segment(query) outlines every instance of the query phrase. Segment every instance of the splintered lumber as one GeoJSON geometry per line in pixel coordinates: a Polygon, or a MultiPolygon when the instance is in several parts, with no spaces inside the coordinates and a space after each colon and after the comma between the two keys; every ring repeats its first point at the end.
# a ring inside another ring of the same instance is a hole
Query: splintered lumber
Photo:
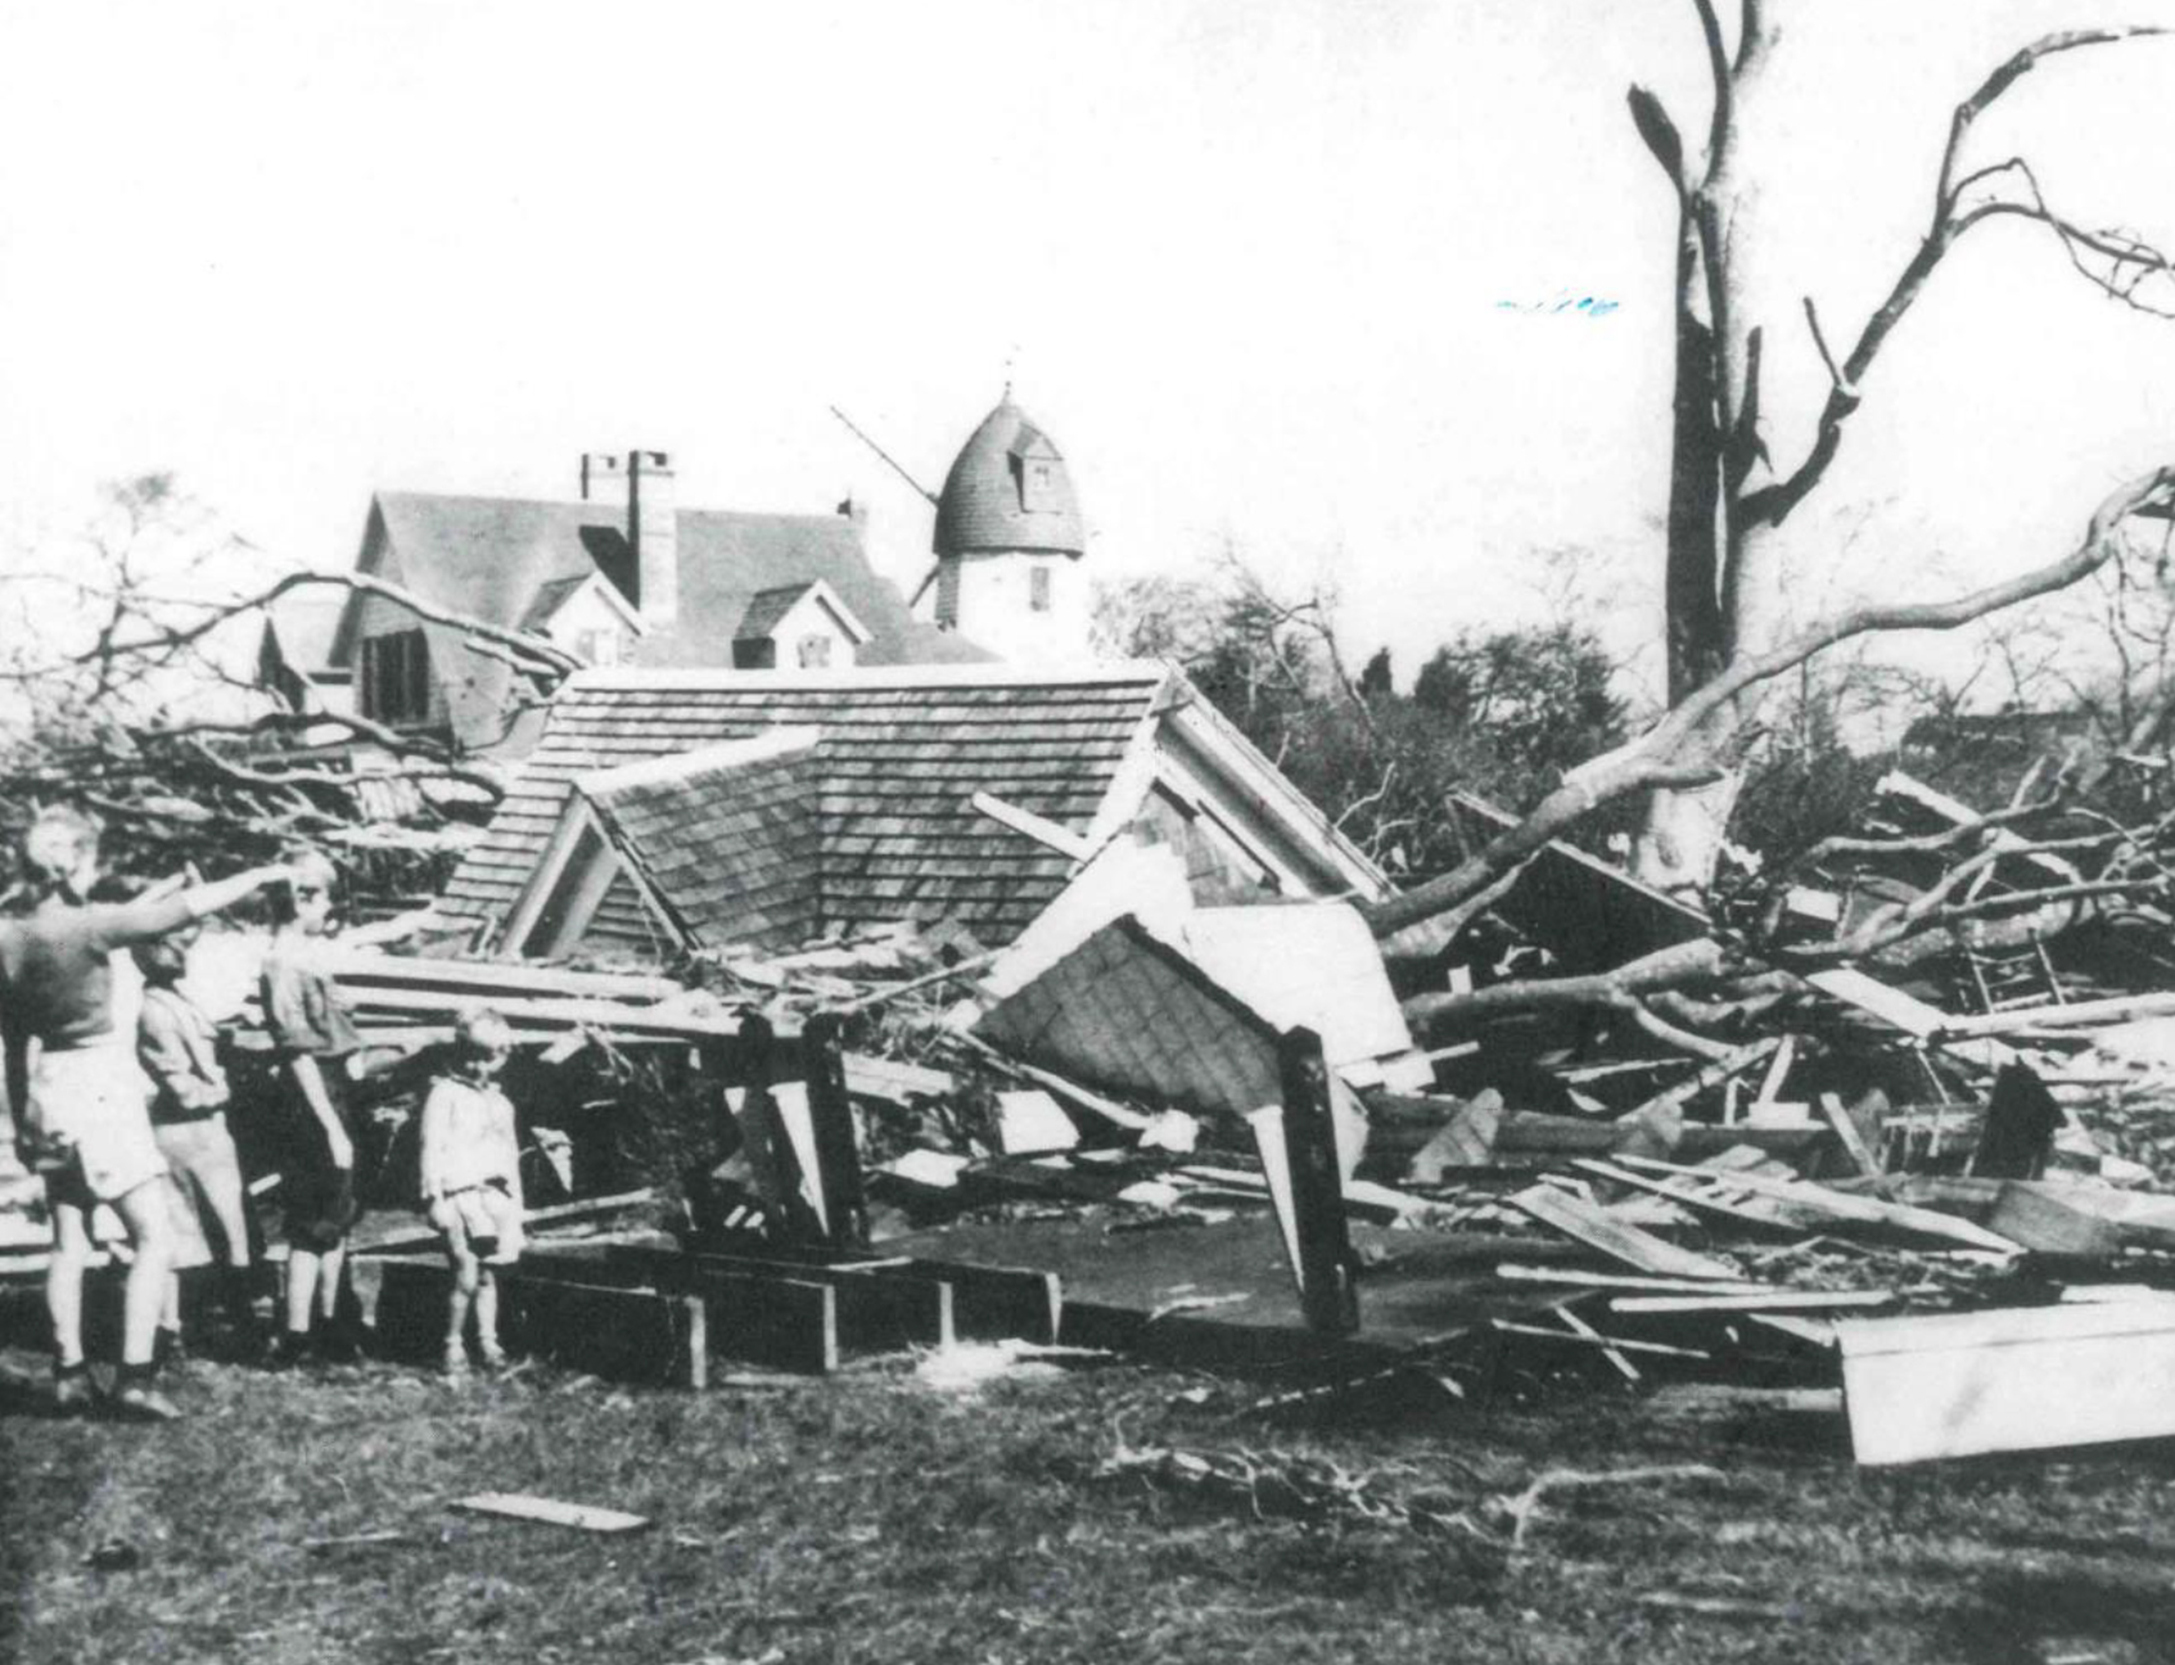
{"type": "Polygon", "coordinates": [[[917,1099],[944,1097],[955,1089],[955,1078],[947,1071],[925,1067],[900,1060],[847,1051],[843,1056],[846,1086],[851,1095],[907,1106],[917,1099]]]}
{"type": "Polygon", "coordinates": [[[867,1210],[854,1117],[848,1094],[841,1040],[841,1020],[833,1013],[809,1017],[801,1039],[802,1066],[814,1146],[814,1176],[824,1203],[822,1211],[831,1243],[844,1248],[864,1246],[868,1240],[867,1210]]]}
{"type": "Polygon", "coordinates": [[[1494,1089],[1487,1089],[1463,1105],[1449,1103],[1450,1117],[1411,1160],[1406,1177],[1416,1184],[1440,1183],[1449,1169],[1486,1167],[1492,1163],[1498,1133],[1503,1119],[1502,1100],[1494,1089]]]}
{"type": "Polygon", "coordinates": [[[1612,1312],[1626,1314],[1674,1314],[1820,1311],[1875,1307],[1895,1304],[1898,1298],[1892,1290],[1815,1291],[1771,1289],[1750,1293],[1728,1292],[1692,1295],[1637,1295],[1613,1297],[1608,1304],[1612,1312]]]}
{"type": "MultiPolygon", "coordinates": [[[[1654,1095],[1630,1111],[1616,1118],[1619,1124],[1659,1129],[1692,1098],[1736,1077],[1776,1052],[1782,1044],[1782,1038],[1767,1038],[1737,1050],[1705,1066],[1686,1079],[1654,1095]]],[[[1675,1144],[1672,1136],[1666,1142],[1675,1144]]]]}
{"type": "Polygon", "coordinates": [[[733,1012],[700,1013],[667,1005],[653,1007],[602,1000],[561,997],[450,996],[437,992],[392,988],[361,990],[355,1004],[362,1009],[407,1013],[443,1013],[471,1005],[487,1003],[502,1014],[517,1031],[531,1029],[564,1030],[586,1029],[639,1038],[698,1041],[734,1037],[739,1033],[740,1014],[733,1012]]]}
{"type": "Polygon", "coordinates": [[[323,952],[323,967],[341,986],[357,992],[387,989],[449,993],[482,1003],[532,995],[653,1003],[686,996],[687,988],[669,979],[651,975],[573,971],[524,962],[421,958],[327,946],[323,952]]]}
{"type": "Polygon", "coordinates": [[[2175,993],[2164,992],[2010,1010],[1956,1018],[1944,1018],[1938,1030],[1944,1039],[2061,1029],[2098,1028],[2134,1019],[2175,1015],[2175,993]]]}
{"type": "Polygon", "coordinates": [[[1986,1222],[1990,1230],[2011,1238],[2035,1254],[2084,1259],[2109,1259],[2120,1253],[2126,1240],[2119,1226],[2108,1218],[2073,1204],[2063,1193],[2076,1188],[2003,1181],[1986,1222]]]}
{"type": "MultiPolygon", "coordinates": [[[[1847,1194],[1804,1181],[1779,1180],[1737,1170],[1727,1176],[1731,1184],[1779,1199],[1834,1222],[1886,1228],[1975,1249],[2010,1255],[2019,1252],[2019,1244],[1960,1218],[1928,1209],[1847,1194]]],[[[1618,1158],[1624,1165],[1674,1174],[1699,1174],[1711,1171],[1628,1155],[1618,1158]]]]}
{"type": "Polygon", "coordinates": [[[1571,1165],[1602,1179],[1669,1199],[1695,1211],[1713,1215],[1751,1232],[1766,1236],[1799,1236],[1803,1234],[1796,1222],[1780,1217],[1780,1210],[1770,1201],[1762,1208],[1747,1207],[1743,1199],[1729,1195],[1730,1175],[1706,1170],[1692,1170],[1705,1176],[1707,1186],[1658,1180],[1598,1159],[1578,1158],[1571,1165]]]}
{"type": "MultiPolygon", "coordinates": [[[[578,1199],[524,1212],[525,1227],[533,1238],[542,1227],[572,1225],[656,1203],[657,1193],[653,1187],[597,1198],[578,1199]]],[[[396,1254],[437,1245],[440,1234],[428,1226],[399,1228],[380,1238],[351,1245],[356,1255],[396,1254]]]]}
{"type": "Polygon", "coordinates": [[[1884,1169],[1867,1144],[1861,1131],[1838,1094],[1827,1092],[1819,1095],[1819,1106],[1823,1116],[1835,1133],[1858,1172],[1873,1181],[1878,1189],[1887,1190],[1884,1169]]]}
{"type": "Polygon", "coordinates": [[[1138,1130],[1146,1130],[1153,1118],[1107,1096],[1080,1085],[1053,1071],[1025,1061],[997,1048],[973,1033],[967,1032],[958,1036],[966,1044],[1024,1078],[1044,1087],[1060,1097],[1071,1101],[1120,1127],[1138,1130]]]}
{"type": "Polygon", "coordinates": [[[619,1511],[569,1503],[525,1494],[485,1493],[456,1500],[454,1507],[470,1512],[575,1528],[596,1533],[624,1533],[642,1529],[652,1524],[647,1517],[619,1511]]]}
{"type": "Polygon", "coordinates": [[[1857,1462],[1886,1465],[1995,1452],[2058,1448],[2175,1435],[2175,1301],[2060,1306],[1837,1322],[1846,1405],[1857,1462]]]}
{"type": "Polygon", "coordinates": [[[1757,1294],[1767,1287],[1748,1281],[1722,1286],[1700,1280],[1655,1277],[1628,1273],[1596,1272],[1572,1268],[1552,1268],[1505,1264],[1495,1267],[1495,1276],[1508,1281],[1644,1292],[1708,1295],[1734,1293],[1757,1294]]]}
{"type": "Polygon", "coordinates": [[[1595,1346],[1605,1350],[1706,1360],[1710,1355],[1704,1351],[1667,1344],[1602,1336],[1588,1329],[1583,1333],[1576,1329],[1554,1330],[1502,1319],[1491,1319],[1488,1326],[1498,1333],[1522,1336],[1573,1345],[1595,1346]]]}
{"type": "Polygon", "coordinates": [[[1612,1259],[1655,1275],[1742,1282],[1741,1274],[1731,1265],[1677,1246],[1647,1232],[1613,1218],[1600,1209],[1551,1186],[1538,1185],[1512,1195],[1505,1200],[1539,1221],[1612,1259]]]}

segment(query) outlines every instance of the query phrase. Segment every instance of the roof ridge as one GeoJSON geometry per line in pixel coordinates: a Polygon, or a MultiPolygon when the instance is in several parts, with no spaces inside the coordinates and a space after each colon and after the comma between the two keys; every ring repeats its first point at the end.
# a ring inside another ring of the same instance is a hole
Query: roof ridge
{"type": "Polygon", "coordinates": [[[881,689],[1131,686],[1165,683],[1175,668],[1162,661],[1126,660],[1075,666],[1031,667],[1007,664],[923,664],[827,669],[740,670],[720,667],[654,668],[612,667],[579,671],[564,685],[567,691],[877,690],[881,689]]]}

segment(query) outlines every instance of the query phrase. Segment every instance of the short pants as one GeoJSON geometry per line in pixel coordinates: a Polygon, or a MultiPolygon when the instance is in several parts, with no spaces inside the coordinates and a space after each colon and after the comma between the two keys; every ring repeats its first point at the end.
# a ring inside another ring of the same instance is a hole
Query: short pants
{"type": "Polygon", "coordinates": [[[29,1088],[26,1124],[37,1140],[68,1143],[73,1157],[47,1181],[52,1201],[87,1209],[100,1202],[112,1202],[168,1171],[148,1117],[149,1086],[128,1046],[110,1044],[40,1052],[29,1088]]]}
{"type": "Polygon", "coordinates": [[[524,1211],[503,1182],[494,1181],[443,1194],[430,1208],[431,1221],[445,1235],[452,1238],[457,1231],[487,1265],[513,1265],[525,1246],[524,1211]]]}
{"type": "Polygon", "coordinates": [[[182,1198],[183,1252],[195,1251],[194,1264],[204,1264],[216,1257],[231,1265],[248,1264],[248,1232],[244,1182],[236,1149],[222,1112],[194,1119],[154,1124],[154,1134],[182,1198]]]}
{"type": "MultiPolygon", "coordinates": [[[[285,1236],[291,1246],[322,1253],[340,1248],[361,1214],[352,1167],[334,1167],[320,1122],[298,1087],[288,1082],[288,1114],[291,1155],[283,1167],[281,1186],[285,1236]]],[[[338,1119],[354,1144],[354,1121],[349,1106],[349,1080],[344,1057],[319,1058],[319,1073],[338,1119]]]]}

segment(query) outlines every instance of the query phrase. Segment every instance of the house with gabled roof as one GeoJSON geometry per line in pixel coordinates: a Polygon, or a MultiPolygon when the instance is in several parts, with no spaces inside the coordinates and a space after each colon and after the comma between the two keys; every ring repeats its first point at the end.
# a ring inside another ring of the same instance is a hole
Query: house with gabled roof
{"type": "MultiPolygon", "coordinates": [[[[591,666],[730,667],[750,657],[751,621],[772,615],[756,636],[784,664],[800,651],[835,664],[889,665],[980,661],[990,655],[968,638],[912,618],[898,590],[871,569],[865,547],[865,516],[847,506],[838,515],[770,514],[679,507],[670,458],[657,451],[584,457],[579,499],[564,501],[386,491],[371,500],[356,567],[462,618],[533,632],[591,666]]],[[[508,655],[483,650],[457,626],[435,623],[378,594],[351,596],[331,645],[330,665],[352,676],[357,714],[389,726],[435,734],[469,751],[519,757],[541,729],[541,700],[508,655]]]]}
{"type": "Polygon", "coordinates": [[[1187,884],[1206,903],[1387,897],[1383,873],[1194,689],[1176,666],[1130,662],[1057,671],[1001,665],[859,667],[849,670],[595,670],[574,675],[553,701],[540,738],[482,840],[470,850],[438,904],[443,915],[470,922],[482,948],[516,956],[666,958],[681,950],[747,944],[771,951],[833,932],[909,920],[960,927],[988,948],[1008,944],[1042,913],[1096,852],[1122,837],[1164,845],[1181,855],[1187,884]]]}

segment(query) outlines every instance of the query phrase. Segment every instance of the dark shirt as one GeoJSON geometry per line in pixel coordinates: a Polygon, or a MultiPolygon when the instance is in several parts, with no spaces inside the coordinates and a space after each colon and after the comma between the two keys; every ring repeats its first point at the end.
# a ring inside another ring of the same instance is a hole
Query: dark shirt
{"type": "Polygon", "coordinates": [[[64,1050],[106,1039],[112,1032],[110,956],[117,950],[162,938],[190,923],[195,916],[183,894],[147,901],[83,904],[52,896],[27,915],[0,921],[0,1015],[11,1032],[36,1038],[48,1049],[64,1050]]]}
{"type": "Polygon", "coordinates": [[[284,1056],[308,1055],[323,1058],[340,1058],[359,1050],[361,1042],[342,994],[330,979],[314,966],[307,946],[283,940],[277,943],[264,963],[259,993],[266,1026],[275,1047],[284,1056]]]}

